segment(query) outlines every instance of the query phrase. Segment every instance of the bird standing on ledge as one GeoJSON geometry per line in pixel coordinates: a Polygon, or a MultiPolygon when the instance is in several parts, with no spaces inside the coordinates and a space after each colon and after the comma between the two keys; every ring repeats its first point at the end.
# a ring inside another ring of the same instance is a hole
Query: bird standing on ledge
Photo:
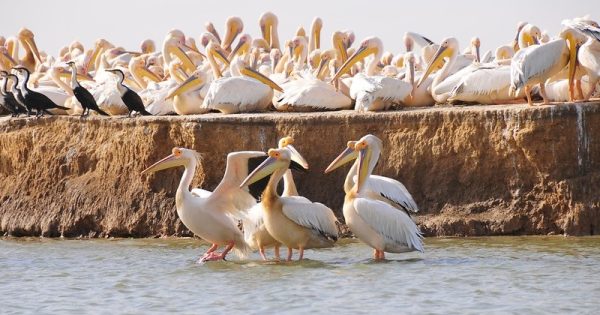
{"type": "Polygon", "coordinates": [[[115,74],[119,77],[119,82],[117,86],[123,102],[127,107],[129,111],[128,117],[131,117],[132,112],[136,111],[145,116],[148,115],[153,115],[147,111],[141,98],[138,94],[125,85],[123,83],[125,77],[123,72],[119,69],[108,69],[106,70],[115,74]]]}
{"type": "Polygon", "coordinates": [[[45,112],[51,115],[52,114],[47,110],[55,108],[65,110],[69,110],[69,108],[58,105],[52,101],[49,97],[41,93],[32,90],[27,86],[29,81],[30,76],[30,72],[27,68],[23,67],[16,67],[12,68],[23,75],[23,81],[21,85],[21,92],[23,96],[24,103],[28,111],[28,116],[31,112],[31,109],[36,109],[36,117],[41,117],[45,112]]]}
{"type": "Polygon", "coordinates": [[[108,116],[108,114],[99,108],[96,101],[93,96],[88,90],[81,86],[77,79],[77,70],[75,62],[71,61],[66,63],[71,67],[71,81],[70,86],[77,100],[82,105],[83,111],[80,117],[89,116],[89,110],[91,109],[95,111],[101,115],[108,116]],[[85,113],[87,109],[87,114],[85,113]]]}

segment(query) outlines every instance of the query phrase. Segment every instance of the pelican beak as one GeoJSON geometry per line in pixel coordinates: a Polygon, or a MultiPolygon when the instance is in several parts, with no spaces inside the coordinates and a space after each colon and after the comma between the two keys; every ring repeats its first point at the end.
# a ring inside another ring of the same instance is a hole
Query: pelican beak
{"type": "Polygon", "coordinates": [[[149,70],[145,67],[140,67],[138,70],[140,75],[149,79],[152,81],[157,83],[162,81],[157,75],[149,70]]]}
{"type": "Polygon", "coordinates": [[[414,92],[416,88],[415,81],[415,63],[414,58],[413,58],[408,61],[409,73],[410,77],[411,78],[409,78],[412,89],[411,92],[411,97],[415,96],[414,95],[414,92]]]}
{"type": "Polygon", "coordinates": [[[222,50],[217,47],[217,49],[213,50],[215,54],[214,55],[214,56],[222,61],[225,65],[227,68],[230,64],[230,63],[229,59],[225,55],[222,50]]]}
{"type": "Polygon", "coordinates": [[[539,39],[537,37],[533,36],[532,35],[532,40],[535,45],[539,45],[539,39]]]}
{"type": "Polygon", "coordinates": [[[94,64],[95,66],[96,61],[102,50],[100,46],[96,46],[93,51],[89,59],[85,64],[83,69],[86,73],[91,69],[94,64]]]}
{"type": "Polygon", "coordinates": [[[320,49],[320,37],[321,29],[319,28],[315,28],[312,35],[314,39],[315,45],[315,49],[320,49]]]}
{"type": "Polygon", "coordinates": [[[9,64],[10,64],[9,67],[13,68],[16,64],[16,63],[13,58],[12,58],[8,52],[9,51],[3,51],[1,55],[7,59],[9,64]]]}
{"type": "Polygon", "coordinates": [[[438,69],[442,64],[445,57],[449,57],[452,53],[452,48],[450,48],[446,46],[440,46],[438,50],[434,56],[431,62],[428,66],[424,75],[422,76],[417,84],[418,88],[433,71],[434,69],[438,69]]]}
{"type": "Polygon", "coordinates": [[[240,32],[240,30],[235,24],[230,26],[229,27],[225,33],[225,36],[222,43],[222,48],[226,50],[230,50],[231,49],[231,45],[233,41],[238,35],[240,32]]]}
{"type": "Polygon", "coordinates": [[[367,56],[376,52],[376,48],[370,48],[367,46],[361,46],[349,59],[348,58],[330,81],[333,82],[340,78],[344,74],[348,72],[353,65],[367,57],[367,56]]]}
{"type": "Polygon", "coordinates": [[[479,63],[481,62],[480,55],[480,47],[478,44],[475,48],[475,52],[476,52],[475,56],[475,60],[478,64],[479,63]]]}
{"type": "Polygon", "coordinates": [[[175,154],[170,154],[170,155],[160,160],[141,172],[142,175],[155,172],[162,170],[179,166],[183,165],[182,164],[181,162],[175,154]]]}
{"type": "Polygon", "coordinates": [[[361,192],[360,191],[366,181],[368,175],[369,169],[368,171],[371,158],[371,152],[372,151],[367,148],[366,148],[359,150],[359,160],[358,173],[357,188],[357,192],[361,192]]]}
{"type": "Polygon", "coordinates": [[[324,172],[325,174],[329,173],[343,165],[354,160],[358,157],[358,152],[356,151],[355,150],[353,146],[348,146],[335,160],[331,162],[331,163],[326,169],[324,172]]]}
{"type": "Polygon", "coordinates": [[[172,90],[165,98],[165,100],[167,100],[171,99],[176,96],[181,94],[195,89],[199,87],[204,83],[202,79],[197,75],[195,74],[191,76],[177,87],[172,90]]]}
{"type": "Polygon", "coordinates": [[[242,74],[255,79],[277,91],[282,92],[283,92],[283,89],[276,83],[270,79],[259,72],[249,67],[245,67],[240,70],[242,74]]]}
{"type": "Polygon", "coordinates": [[[335,41],[335,46],[336,50],[340,53],[340,56],[343,64],[344,63],[348,60],[347,52],[347,48],[345,42],[342,40],[344,39],[339,39],[335,41]]]}
{"type": "Polygon", "coordinates": [[[291,152],[291,160],[297,163],[305,169],[309,169],[309,165],[308,163],[301,154],[297,151],[293,145],[289,144],[285,147],[291,152]]]}
{"type": "Polygon", "coordinates": [[[270,156],[253,171],[249,175],[245,180],[241,183],[240,188],[250,185],[267,176],[273,173],[277,170],[285,166],[285,163],[274,157],[270,156]]]}
{"type": "Polygon", "coordinates": [[[239,41],[235,48],[234,48],[230,54],[229,53],[228,59],[231,60],[238,54],[238,51],[241,54],[245,53],[246,49],[245,50],[246,42],[247,41],[239,41]],[[244,47],[244,49],[241,48],[244,47]]]}
{"type": "Polygon", "coordinates": [[[32,51],[35,58],[37,62],[41,64],[42,63],[38,48],[33,38],[27,38],[25,41],[32,51]]]}
{"type": "Polygon", "coordinates": [[[327,58],[321,58],[315,75],[317,78],[321,78],[321,74],[323,70],[326,63],[328,63],[327,58]]]}
{"type": "Polygon", "coordinates": [[[272,47],[272,43],[271,38],[272,37],[271,32],[271,27],[270,23],[265,23],[260,26],[261,28],[261,32],[263,36],[263,39],[267,42],[270,47],[272,47]]]}
{"type": "Polygon", "coordinates": [[[578,58],[577,57],[579,48],[579,44],[575,42],[575,40],[571,37],[569,40],[569,55],[568,78],[568,82],[571,101],[574,101],[575,97],[574,96],[574,79],[578,62],[578,58]]]}
{"type": "Polygon", "coordinates": [[[184,69],[190,73],[194,71],[196,68],[196,66],[186,53],[185,53],[182,48],[185,45],[181,44],[177,44],[179,45],[173,46],[169,50],[170,53],[174,54],[177,58],[181,60],[184,69]]]}

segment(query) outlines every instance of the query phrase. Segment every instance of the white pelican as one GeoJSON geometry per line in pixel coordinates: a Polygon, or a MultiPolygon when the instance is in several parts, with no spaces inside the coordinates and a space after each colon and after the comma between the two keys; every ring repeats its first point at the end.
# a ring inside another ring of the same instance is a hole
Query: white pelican
{"type": "MultiPolygon", "coordinates": [[[[385,252],[399,253],[417,250],[423,252],[422,236],[418,228],[407,213],[396,208],[378,198],[374,198],[368,184],[372,171],[376,164],[380,154],[380,140],[373,136],[365,136],[354,145],[354,150],[358,152],[358,163],[357,178],[352,188],[346,194],[343,210],[345,222],[357,238],[374,248],[374,256],[376,260],[385,259],[385,252]]],[[[345,160],[343,153],[335,162],[340,162],[345,160]]],[[[345,183],[349,182],[349,177],[355,177],[350,172],[345,183]]],[[[333,163],[330,167],[337,167],[333,163]]]]}
{"type": "MultiPolygon", "coordinates": [[[[26,28],[22,28],[18,34],[18,39],[21,43],[26,53],[24,57],[20,60],[20,64],[27,68],[31,73],[35,70],[37,65],[42,63],[39,51],[35,42],[33,32],[26,28]]],[[[12,59],[17,59],[15,55],[12,59]]]]}
{"type": "Polygon", "coordinates": [[[246,243],[234,217],[237,213],[253,206],[256,202],[247,189],[240,188],[241,181],[248,175],[248,164],[251,159],[260,158],[264,159],[265,153],[256,151],[246,151],[229,153],[227,157],[227,166],[222,180],[212,193],[205,190],[189,190],[200,157],[198,153],[192,150],[177,147],[172,149],[172,154],[157,162],[141,173],[145,174],[183,165],[185,170],[177,190],[175,199],[178,215],[184,225],[196,235],[213,244],[199,261],[224,260],[229,251],[234,249],[240,257],[244,257],[250,249],[246,243]],[[227,246],[221,254],[214,253],[218,247],[223,245],[227,246]]]}
{"type": "Polygon", "coordinates": [[[562,23],[567,26],[575,29],[586,35],[587,39],[583,45],[579,49],[577,56],[578,63],[588,77],[589,85],[588,91],[583,96],[585,101],[588,101],[595,91],[600,80],[600,28],[592,23],[586,23],[578,21],[565,21],[562,23]]]}
{"type": "MultiPolygon", "coordinates": [[[[364,193],[370,196],[370,198],[379,200],[385,202],[394,207],[409,213],[417,213],[419,209],[412,196],[401,182],[387,177],[371,174],[365,183],[364,193]]],[[[382,148],[382,141],[375,136],[370,134],[365,136],[358,141],[349,141],[345,150],[329,165],[325,171],[326,174],[349,162],[355,161],[349,171],[344,184],[344,192],[349,193],[357,182],[357,177],[359,166],[359,152],[355,148],[357,143],[362,140],[368,141],[374,147],[377,152],[381,152],[382,148]]]]}
{"type": "Polygon", "coordinates": [[[296,196],[280,197],[276,191],[276,186],[290,166],[291,158],[291,153],[288,148],[281,149],[269,149],[268,154],[269,158],[256,168],[242,183],[242,187],[253,183],[267,176],[271,175],[261,200],[264,211],[264,223],[267,230],[276,240],[288,247],[287,261],[291,261],[293,249],[299,249],[299,260],[303,259],[304,249],[332,247],[338,237],[337,220],[331,209],[320,203],[314,203],[305,198],[296,196]]]}
{"type": "Polygon", "coordinates": [[[365,73],[360,73],[354,76],[350,88],[350,96],[356,101],[355,110],[360,111],[375,111],[386,110],[395,105],[403,104],[412,91],[412,86],[408,83],[401,80],[384,76],[376,75],[377,69],[377,65],[383,52],[383,45],[380,39],[376,37],[369,37],[363,41],[358,49],[342,66],[335,75],[332,81],[336,80],[350,69],[354,64],[370,55],[374,55],[372,59],[367,62],[365,73]]]}
{"type": "Polygon", "coordinates": [[[320,36],[323,25],[323,22],[321,18],[317,17],[315,17],[311,25],[311,32],[309,40],[309,52],[320,49],[320,36]]]}
{"type": "Polygon", "coordinates": [[[231,52],[231,45],[237,36],[242,32],[244,27],[241,18],[235,16],[227,18],[226,23],[226,29],[224,37],[221,43],[221,47],[227,52],[231,52]]]}
{"type": "MultiPolygon", "coordinates": [[[[280,243],[271,236],[267,230],[264,223],[264,209],[262,201],[248,210],[247,215],[243,218],[244,236],[247,243],[253,248],[258,248],[261,256],[263,260],[267,260],[265,253],[265,248],[270,247],[274,247],[276,260],[280,259],[279,251],[280,243]]],[[[291,154],[291,163],[297,163],[293,169],[308,169],[308,163],[293,146],[294,139],[291,137],[283,137],[278,144],[279,149],[287,148],[291,154]]],[[[283,197],[298,196],[298,195],[291,170],[287,170],[283,177],[284,186],[282,195],[283,197]]]]}
{"type": "Polygon", "coordinates": [[[524,89],[529,105],[533,105],[531,98],[531,88],[538,83],[540,87],[540,94],[544,100],[543,104],[548,104],[549,102],[545,92],[545,83],[547,79],[561,71],[565,66],[569,66],[568,74],[569,86],[569,90],[573,92],[573,85],[572,81],[576,68],[576,64],[578,37],[576,31],[570,28],[567,28],[560,32],[560,38],[541,45],[534,45],[518,51],[513,58],[511,64],[511,91],[518,91],[524,89]]]}

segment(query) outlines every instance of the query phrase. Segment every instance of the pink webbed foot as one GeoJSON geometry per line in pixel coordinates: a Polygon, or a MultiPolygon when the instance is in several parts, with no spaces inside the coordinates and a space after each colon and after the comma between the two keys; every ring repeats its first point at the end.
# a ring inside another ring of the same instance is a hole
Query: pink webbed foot
{"type": "Polygon", "coordinates": [[[198,260],[198,263],[203,263],[209,261],[215,261],[224,260],[224,258],[222,254],[212,252],[204,255],[198,260]]]}

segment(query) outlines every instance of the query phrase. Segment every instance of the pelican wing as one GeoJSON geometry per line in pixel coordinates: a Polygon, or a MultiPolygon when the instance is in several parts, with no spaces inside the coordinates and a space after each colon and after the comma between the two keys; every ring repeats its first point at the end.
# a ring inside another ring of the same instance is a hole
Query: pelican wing
{"type": "Polygon", "coordinates": [[[435,43],[426,37],[417,33],[411,32],[407,32],[406,35],[407,36],[413,39],[414,42],[422,48],[433,44],[435,43]]]}
{"type": "Polygon", "coordinates": [[[419,210],[417,205],[413,198],[404,185],[400,182],[396,180],[382,176],[374,175],[370,175],[367,184],[368,188],[378,193],[383,197],[388,199],[394,203],[397,204],[406,210],[412,212],[418,212],[419,210]]]}
{"type": "Polygon", "coordinates": [[[565,66],[568,60],[568,50],[565,40],[561,39],[557,39],[542,45],[536,45],[520,50],[513,58],[511,65],[511,87],[516,90],[524,86],[532,79],[539,76],[547,74],[557,67],[561,69],[565,66]]]}
{"type": "Polygon", "coordinates": [[[573,28],[585,34],[590,37],[595,39],[596,41],[600,41],[600,28],[595,27],[587,23],[580,21],[568,20],[564,20],[562,23],[563,25],[568,27],[573,28]]]}
{"type": "Polygon", "coordinates": [[[351,99],[340,92],[335,90],[333,86],[317,79],[308,79],[300,77],[296,80],[290,81],[283,84],[284,93],[281,94],[277,102],[276,107],[283,105],[290,105],[299,109],[303,108],[312,109],[316,109],[333,110],[347,108],[351,106],[351,99]]]}
{"type": "Polygon", "coordinates": [[[372,200],[365,198],[356,198],[354,201],[354,206],[359,216],[374,230],[381,235],[388,241],[395,243],[403,244],[410,248],[423,252],[422,236],[417,226],[405,212],[399,211],[395,208],[384,202],[376,200],[372,200]]]}
{"type": "Polygon", "coordinates": [[[238,152],[233,152],[228,154],[227,159],[227,163],[225,173],[221,181],[211,196],[224,196],[230,200],[232,209],[229,210],[238,215],[235,210],[241,211],[249,208],[257,202],[254,197],[248,193],[248,188],[241,188],[239,187],[243,181],[248,175],[250,170],[248,166],[250,162],[258,158],[264,159],[266,155],[264,152],[258,151],[240,151],[238,152]]]}
{"type": "Polygon", "coordinates": [[[510,67],[506,66],[483,65],[472,71],[462,76],[462,80],[453,90],[450,97],[465,101],[473,101],[472,97],[476,97],[482,95],[488,95],[496,93],[510,86],[510,67]]]}
{"type": "Polygon", "coordinates": [[[338,236],[338,231],[336,223],[337,219],[330,208],[320,203],[314,203],[303,197],[281,197],[282,206],[282,210],[285,216],[297,224],[312,230],[316,231],[325,237],[330,239],[337,240],[338,236]]]}

